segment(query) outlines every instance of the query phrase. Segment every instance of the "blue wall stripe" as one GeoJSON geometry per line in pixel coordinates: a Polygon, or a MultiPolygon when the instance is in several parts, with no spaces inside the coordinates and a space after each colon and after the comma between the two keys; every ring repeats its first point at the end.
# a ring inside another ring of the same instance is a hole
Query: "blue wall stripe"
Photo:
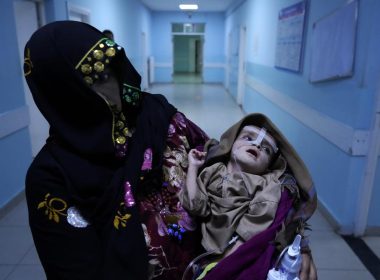
{"type": "Polygon", "coordinates": [[[28,109],[27,105],[13,110],[5,112],[0,114],[0,139],[9,135],[19,130],[28,126],[30,121],[28,109]]]}

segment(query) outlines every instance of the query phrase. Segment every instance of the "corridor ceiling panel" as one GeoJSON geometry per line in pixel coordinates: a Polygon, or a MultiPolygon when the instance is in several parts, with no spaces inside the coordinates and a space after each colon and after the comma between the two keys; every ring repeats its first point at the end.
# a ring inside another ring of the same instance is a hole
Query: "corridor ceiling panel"
{"type": "Polygon", "coordinates": [[[197,10],[200,12],[223,12],[227,10],[231,5],[240,2],[236,0],[188,0],[190,1],[182,0],[184,1],[176,0],[140,0],[145,6],[151,10],[156,11],[180,11],[179,4],[198,4],[199,9],[197,10]]]}

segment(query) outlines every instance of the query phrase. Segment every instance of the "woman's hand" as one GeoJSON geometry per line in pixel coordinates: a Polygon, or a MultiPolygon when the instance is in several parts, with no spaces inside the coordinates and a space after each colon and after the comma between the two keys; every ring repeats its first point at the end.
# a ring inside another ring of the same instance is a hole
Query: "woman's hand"
{"type": "Polygon", "coordinates": [[[308,253],[302,253],[302,262],[300,276],[300,280],[317,280],[317,271],[311,255],[311,252],[306,252],[308,253]]]}

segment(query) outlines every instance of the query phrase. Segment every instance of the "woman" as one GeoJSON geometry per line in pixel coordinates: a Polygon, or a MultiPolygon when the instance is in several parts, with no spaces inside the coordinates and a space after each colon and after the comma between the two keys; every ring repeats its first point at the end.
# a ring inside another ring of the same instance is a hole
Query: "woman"
{"type": "Polygon", "coordinates": [[[187,166],[187,154],[190,149],[203,146],[208,138],[206,134],[168,103],[164,97],[140,91],[140,77],[126,56],[123,49],[92,26],[79,22],[61,21],[48,24],[34,33],[25,47],[24,73],[36,104],[50,125],[49,138],[29,168],[26,180],[26,192],[30,224],[37,251],[48,279],[179,279],[189,261],[199,254],[199,234],[195,223],[179,203],[177,195],[184,183],[187,166]]]}
{"type": "Polygon", "coordinates": [[[49,24],[37,31],[28,42],[25,49],[25,75],[37,106],[50,124],[50,137],[30,167],[26,179],[26,191],[30,220],[30,224],[37,250],[48,279],[128,279],[145,279],[161,275],[163,280],[177,275],[197,253],[198,236],[193,222],[179,204],[176,194],[181,186],[187,164],[186,154],[191,147],[202,146],[207,138],[206,134],[182,115],[160,95],[153,95],[140,91],[140,77],[125,55],[124,50],[114,42],[104,37],[101,32],[90,26],[79,22],[62,21],[49,24]],[[171,236],[169,229],[176,227],[183,232],[181,237],[171,236]]]}

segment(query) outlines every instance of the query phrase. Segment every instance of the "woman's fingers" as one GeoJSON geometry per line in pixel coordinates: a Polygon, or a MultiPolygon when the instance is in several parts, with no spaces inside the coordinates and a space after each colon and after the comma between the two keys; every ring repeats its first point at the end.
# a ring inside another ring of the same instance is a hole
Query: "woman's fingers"
{"type": "Polygon", "coordinates": [[[302,254],[302,262],[300,276],[300,280],[317,280],[317,271],[313,260],[311,256],[311,253],[306,253],[302,254]]]}
{"type": "Polygon", "coordinates": [[[307,254],[302,254],[302,261],[300,275],[300,280],[309,280],[310,266],[310,259],[311,259],[309,255],[307,254]]]}

